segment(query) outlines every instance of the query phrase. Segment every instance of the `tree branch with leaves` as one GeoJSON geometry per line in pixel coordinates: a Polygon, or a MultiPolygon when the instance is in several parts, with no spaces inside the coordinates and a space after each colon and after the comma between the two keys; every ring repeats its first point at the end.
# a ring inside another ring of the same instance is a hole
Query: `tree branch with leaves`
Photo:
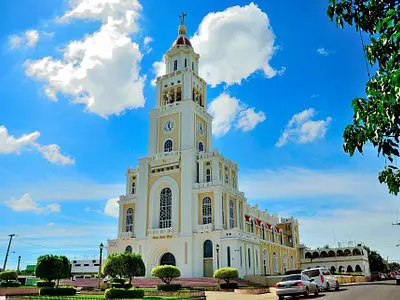
{"type": "Polygon", "coordinates": [[[368,73],[370,77],[366,85],[366,96],[357,98],[352,101],[354,113],[353,118],[353,124],[347,126],[344,132],[344,151],[352,156],[357,151],[362,154],[364,145],[370,141],[377,150],[378,156],[383,156],[385,160],[385,166],[378,176],[380,183],[385,183],[392,194],[398,195],[400,187],[400,171],[396,161],[399,156],[400,122],[400,70],[399,66],[400,56],[400,0],[329,0],[330,4],[327,11],[328,17],[343,29],[345,23],[356,28],[360,33],[361,40],[363,31],[369,36],[369,45],[363,45],[368,66],[368,73]],[[371,77],[369,73],[369,66],[377,70],[371,77]]]}

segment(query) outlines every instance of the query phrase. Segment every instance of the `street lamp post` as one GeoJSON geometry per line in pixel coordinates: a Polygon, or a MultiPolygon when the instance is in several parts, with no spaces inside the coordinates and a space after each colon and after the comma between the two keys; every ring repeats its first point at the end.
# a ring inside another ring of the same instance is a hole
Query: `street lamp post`
{"type": "Polygon", "coordinates": [[[98,286],[100,289],[101,281],[101,275],[102,259],[102,254],[104,246],[102,242],[99,246],[100,253],[99,262],[99,268],[98,277],[99,283],[98,281],[98,286]]]}
{"type": "Polygon", "coordinates": [[[18,275],[20,272],[20,268],[21,256],[18,256],[17,272],[18,275]]]}
{"type": "Polygon", "coordinates": [[[218,243],[216,246],[217,260],[217,269],[219,269],[219,251],[220,247],[218,243]]]}

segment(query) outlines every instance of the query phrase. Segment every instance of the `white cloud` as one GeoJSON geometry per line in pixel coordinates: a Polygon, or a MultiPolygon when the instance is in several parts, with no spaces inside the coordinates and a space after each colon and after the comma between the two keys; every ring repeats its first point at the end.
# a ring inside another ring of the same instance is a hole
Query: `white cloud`
{"type": "Polygon", "coordinates": [[[26,193],[19,199],[11,198],[7,203],[8,207],[17,212],[32,211],[36,213],[53,212],[57,212],[57,213],[61,211],[61,209],[60,205],[55,203],[47,205],[48,206],[41,206],[31,198],[31,196],[27,193],[26,193]]]}
{"type": "Polygon", "coordinates": [[[31,48],[35,47],[38,41],[39,41],[40,35],[38,31],[36,30],[28,30],[23,33],[24,34],[16,35],[10,35],[9,38],[9,45],[11,49],[14,49],[24,47],[31,47],[31,48]]]}
{"type": "Polygon", "coordinates": [[[219,137],[225,135],[233,126],[245,132],[252,130],[259,123],[265,121],[265,114],[262,112],[255,112],[253,108],[249,108],[237,98],[233,97],[226,93],[222,93],[210,103],[207,112],[213,116],[212,130],[215,136],[219,137]]]}
{"type": "Polygon", "coordinates": [[[315,51],[318,51],[316,52],[322,56],[327,56],[335,53],[333,52],[335,51],[330,51],[324,48],[319,48],[315,51]]]}
{"type": "Polygon", "coordinates": [[[47,223],[48,228],[49,227],[51,227],[55,226],[55,223],[54,222],[51,222],[47,223]]]}
{"type": "MultiPolygon", "coordinates": [[[[240,84],[242,80],[247,78],[256,71],[262,71],[268,79],[277,75],[282,75],[286,70],[284,67],[279,70],[273,69],[269,63],[276,50],[274,46],[275,37],[272,30],[267,14],[260,10],[256,4],[252,3],[245,6],[236,6],[230,7],[223,11],[210,13],[204,17],[197,30],[191,39],[194,50],[200,55],[199,73],[205,80],[209,84],[213,87],[223,82],[229,85],[237,83],[240,84]]],[[[157,77],[165,74],[166,70],[165,71],[164,60],[153,63],[153,70],[157,77]]],[[[155,80],[151,82],[154,84],[155,80]]]]}
{"type": "Polygon", "coordinates": [[[292,142],[303,144],[312,142],[312,141],[323,138],[332,119],[328,117],[324,120],[319,120],[315,121],[310,119],[316,114],[314,109],[310,108],[303,111],[294,115],[287,125],[275,146],[280,147],[291,141],[292,142]]]}
{"type": "Polygon", "coordinates": [[[55,144],[52,144],[43,146],[37,144],[37,148],[39,152],[43,155],[45,159],[54,164],[63,165],[67,165],[74,164],[75,160],[72,158],[68,156],[61,154],[59,146],[55,144]]]}
{"type": "Polygon", "coordinates": [[[75,162],[73,158],[61,154],[61,150],[59,146],[55,144],[46,145],[42,145],[36,142],[40,136],[40,132],[36,131],[22,136],[18,138],[8,134],[8,129],[4,126],[0,126],[0,154],[7,154],[14,153],[19,154],[23,150],[28,150],[35,149],[41,153],[45,159],[54,164],[65,165],[70,164],[74,164],[75,162]]]}
{"type": "Polygon", "coordinates": [[[132,109],[144,106],[143,88],[145,77],[140,75],[140,63],[142,56],[138,44],[131,40],[130,35],[138,30],[136,22],[141,6],[136,0],[101,0],[97,1],[80,0],[72,2],[76,5],[58,20],[63,23],[75,19],[88,19],[101,20],[103,23],[98,31],[86,36],[82,39],[69,42],[63,50],[63,59],[48,57],[33,61],[25,62],[27,76],[45,82],[45,94],[55,102],[59,93],[67,95],[72,103],[83,104],[86,110],[104,117],[114,114],[118,115],[128,109],[132,109]]]}
{"type": "Polygon", "coordinates": [[[112,198],[107,201],[105,206],[104,209],[104,213],[107,215],[118,218],[119,214],[119,206],[118,202],[119,198],[112,198]]]}
{"type": "Polygon", "coordinates": [[[8,129],[4,126],[0,125],[0,154],[4,154],[15,153],[19,154],[23,149],[33,145],[39,137],[40,133],[37,131],[24,135],[18,138],[16,138],[13,136],[8,134],[8,129]]]}
{"type": "Polygon", "coordinates": [[[215,86],[223,82],[230,84],[239,83],[256,71],[261,70],[269,78],[276,75],[276,71],[271,67],[269,63],[274,53],[274,42],[275,38],[267,14],[260,10],[256,4],[252,3],[243,7],[237,6],[230,7],[223,11],[210,13],[204,17],[197,31],[191,39],[192,44],[196,52],[200,53],[201,61],[199,73],[210,85],[215,86]]]}
{"type": "Polygon", "coordinates": [[[262,122],[265,121],[266,117],[265,113],[261,111],[260,112],[256,112],[255,113],[254,108],[249,108],[245,110],[240,112],[238,121],[237,122],[236,127],[241,129],[245,132],[253,130],[257,124],[262,122]]]}
{"type": "Polygon", "coordinates": [[[147,45],[153,41],[153,38],[149,37],[151,36],[147,36],[144,38],[144,42],[143,40],[144,45],[147,45]]]}

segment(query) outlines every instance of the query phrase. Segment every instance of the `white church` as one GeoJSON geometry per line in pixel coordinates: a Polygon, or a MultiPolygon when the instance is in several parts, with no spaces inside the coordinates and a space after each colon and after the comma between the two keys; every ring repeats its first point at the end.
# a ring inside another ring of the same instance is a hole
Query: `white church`
{"type": "Polygon", "coordinates": [[[146,264],[146,276],[150,277],[151,269],[155,266],[165,264],[176,265],[181,271],[183,277],[195,277],[212,276],[215,269],[230,266],[238,269],[240,276],[263,274],[282,274],[286,271],[300,268],[298,221],[293,218],[282,218],[260,210],[255,206],[249,206],[243,192],[238,189],[238,164],[227,159],[212,147],[212,116],[206,112],[207,98],[207,84],[198,74],[200,57],[195,51],[186,35],[186,28],[182,15],[177,38],[165,55],[166,75],[158,77],[156,83],[156,106],[150,113],[148,156],[140,159],[136,169],[129,168],[126,175],[126,193],[119,198],[119,214],[118,237],[108,241],[107,249],[109,253],[132,251],[141,253],[146,264]]]}

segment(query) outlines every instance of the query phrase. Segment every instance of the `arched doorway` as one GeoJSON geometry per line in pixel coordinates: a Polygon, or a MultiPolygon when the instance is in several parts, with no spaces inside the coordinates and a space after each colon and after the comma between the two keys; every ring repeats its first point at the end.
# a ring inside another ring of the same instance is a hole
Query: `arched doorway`
{"type": "Polygon", "coordinates": [[[265,275],[269,273],[269,262],[268,253],[266,249],[264,249],[263,252],[263,272],[264,270],[263,274],[265,275]]]}
{"type": "Polygon", "coordinates": [[[206,277],[213,277],[213,246],[212,241],[208,240],[206,240],[203,245],[203,276],[206,277]]]}
{"type": "Polygon", "coordinates": [[[174,255],[168,252],[168,253],[163,254],[163,255],[160,260],[160,265],[171,265],[176,266],[176,261],[174,255]]]}

